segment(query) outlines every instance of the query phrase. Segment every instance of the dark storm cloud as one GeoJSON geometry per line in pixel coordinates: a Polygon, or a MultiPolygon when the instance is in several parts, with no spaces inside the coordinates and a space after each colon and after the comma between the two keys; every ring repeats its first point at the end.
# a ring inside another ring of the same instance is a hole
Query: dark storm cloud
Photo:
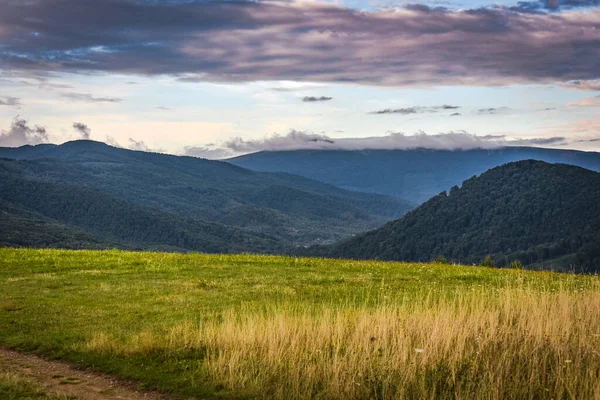
{"type": "Polygon", "coordinates": [[[302,98],[303,103],[304,102],[319,102],[332,100],[332,97],[320,96],[321,97],[310,96],[306,96],[302,98]]]}
{"type": "Polygon", "coordinates": [[[78,122],[72,124],[75,131],[79,134],[81,139],[85,140],[89,140],[91,135],[91,129],[86,125],[82,123],[78,122]]]}
{"type": "Polygon", "coordinates": [[[600,78],[600,11],[557,13],[534,13],[502,9],[487,9],[456,11],[421,6],[400,10],[365,12],[329,5],[280,2],[180,2],[117,0],[4,0],[0,17],[0,68],[33,71],[103,72],[147,75],[171,74],[186,82],[207,81],[294,80],[359,83],[394,86],[453,84],[499,85],[512,83],[586,81],[600,78]]]}

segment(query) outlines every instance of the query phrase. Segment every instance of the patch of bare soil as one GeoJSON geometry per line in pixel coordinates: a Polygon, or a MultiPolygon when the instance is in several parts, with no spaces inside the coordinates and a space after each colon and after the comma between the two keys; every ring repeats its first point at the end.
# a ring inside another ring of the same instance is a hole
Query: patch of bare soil
{"type": "Polygon", "coordinates": [[[50,393],[59,394],[83,400],[169,400],[170,396],[152,391],[144,391],[136,390],[136,384],[118,379],[109,375],[78,369],[65,362],[47,360],[33,355],[0,348],[0,371],[10,372],[28,378],[44,387],[50,393]]]}

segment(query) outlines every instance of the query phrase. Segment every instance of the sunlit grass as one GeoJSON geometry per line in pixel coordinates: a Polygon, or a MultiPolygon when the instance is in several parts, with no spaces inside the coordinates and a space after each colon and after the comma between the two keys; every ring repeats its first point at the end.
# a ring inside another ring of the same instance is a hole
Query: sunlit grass
{"type": "Polygon", "coordinates": [[[0,398],[4,400],[73,400],[71,397],[49,393],[40,385],[31,380],[10,372],[3,372],[0,365],[0,398]]]}
{"type": "Polygon", "coordinates": [[[385,263],[256,256],[218,256],[151,253],[0,250],[0,343],[59,357],[138,380],[144,384],[182,394],[208,397],[311,398],[600,398],[600,279],[592,276],[426,264],[385,263]]]}

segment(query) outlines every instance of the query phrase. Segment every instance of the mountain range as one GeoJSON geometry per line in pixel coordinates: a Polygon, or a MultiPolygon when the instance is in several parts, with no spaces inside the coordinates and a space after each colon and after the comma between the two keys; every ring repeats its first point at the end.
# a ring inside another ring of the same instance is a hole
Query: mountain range
{"type": "Polygon", "coordinates": [[[505,147],[496,149],[446,150],[415,149],[411,150],[364,150],[360,151],[326,150],[267,151],[241,156],[228,160],[230,163],[256,171],[285,172],[298,175],[328,183],[351,190],[376,193],[394,196],[419,204],[475,175],[479,175],[489,169],[506,163],[529,159],[574,165],[600,172],[600,153],[528,147],[505,147]]]}
{"type": "Polygon", "coordinates": [[[220,253],[281,253],[342,258],[397,260],[426,262],[437,259],[476,265],[488,256],[488,263],[503,267],[518,261],[527,267],[600,271],[600,181],[598,153],[523,148],[448,152],[429,150],[398,151],[261,153],[232,160],[241,165],[240,160],[291,160],[289,165],[282,161],[279,167],[307,165],[305,174],[328,182],[344,178],[345,188],[285,172],[254,171],[225,162],[123,149],[92,141],[74,141],[63,144],[0,148],[0,246],[83,248],[117,248],[220,253]],[[538,158],[565,160],[588,167],[532,160],[504,163],[465,180],[459,188],[457,178],[506,159],[534,154],[538,158]],[[426,192],[449,186],[419,206],[395,196],[400,194],[420,202],[426,192]],[[359,188],[393,195],[354,191],[359,188]]]}
{"type": "Polygon", "coordinates": [[[600,177],[600,173],[569,165],[527,160],[502,165],[463,182],[462,187],[455,186],[447,193],[443,191],[403,217],[380,228],[332,245],[313,247],[305,250],[303,254],[342,258],[417,261],[425,262],[443,258],[451,262],[479,264],[486,256],[495,266],[507,266],[517,260],[524,265],[567,270],[571,265],[585,271],[600,271],[600,177]]]}
{"type": "Polygon", "coordinates": [[[51,245],[59,243],[67,247],[118,245],[139,248],[160,248],[217,252],[276,252],[287,246],[330,242],[379,226],[387,221],[401,216],[415,206],[409,202],[384,195],[355,192],[290,174],[255,172],[223,162],[122,149],[91,141],[74,141],[59,145],[42,145],[0,149],[0,216],[3,228],[0,245],[51,245]],[[24,225],[38,227],[44,234],[34,235],[32,229],[21,229],[24,225]],[[74,239],[65,242],[65,235],[74,239]]]}

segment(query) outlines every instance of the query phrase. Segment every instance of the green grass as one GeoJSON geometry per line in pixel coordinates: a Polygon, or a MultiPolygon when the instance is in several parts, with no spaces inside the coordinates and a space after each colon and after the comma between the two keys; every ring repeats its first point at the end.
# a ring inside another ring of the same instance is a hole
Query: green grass
{"type": "Polygon", "coordinates": [[[2,372],[0,367],[0,398],[4,400],[68,400],[70,397],[60,395],[56,395],[46,392],[43,387],[30,380],[12,373],[6,372],[2,372]]]}
{"type": "Polygon", "coordinates": [[[235,398],[333,398],[464,397],[581,398],[600,397],[600,280],[594,276],[416,263],[411,264],[244,255],[219,255],[122,252],[0,249],[0,345],[66,360],[140,382],[140,387],[155,388],[183,396],[235,398]]]}

